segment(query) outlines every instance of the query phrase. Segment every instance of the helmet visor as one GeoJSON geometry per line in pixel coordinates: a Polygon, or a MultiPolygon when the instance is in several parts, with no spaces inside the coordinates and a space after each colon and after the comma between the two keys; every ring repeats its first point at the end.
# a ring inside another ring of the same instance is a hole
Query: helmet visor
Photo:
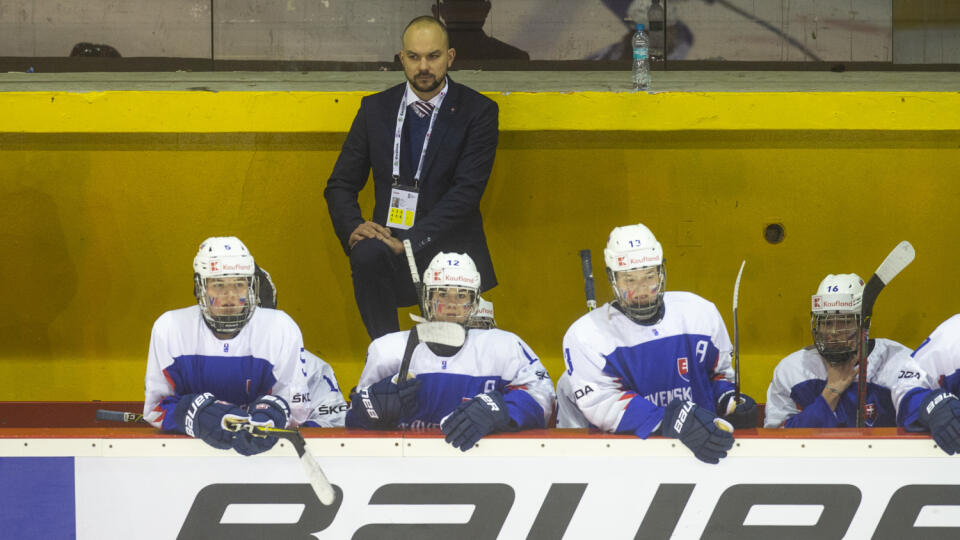
{"type": "Polygon", "coordinates": [[[249,276],[236,276],[201,278],[197,276],[200,294],[198,299],[205,319],[214,331],[220,333],[237,333],[251,317],[257,302],[257,280],[249,276]]]}
{"type": "Polygon", "coordinates": [[[427,319],[431,321],[450,322],[465,324],[474,311],[477,300],[476,291],[467,288],[447,287],[429,287],[425,290],[426,300],[425,305],[427,309],[427,319]]]}
{"type": "Polygon", "coordinates": [[[857,350],[859,342],[860,320],[860,315],[855,313],[833,314],[825,314],[815,313],[812,317],[811,325],[815,344],[821,355],[832,363],[840,363],[849,359],[857,350]]]}
{"type": "Polygon", "coordinates": [[[619,304],[624,310],[641,318],[648,318],[656,313],[664,291],[664,282],[663,265],[625,271],[613,272],[612,285],[619,304]]]}

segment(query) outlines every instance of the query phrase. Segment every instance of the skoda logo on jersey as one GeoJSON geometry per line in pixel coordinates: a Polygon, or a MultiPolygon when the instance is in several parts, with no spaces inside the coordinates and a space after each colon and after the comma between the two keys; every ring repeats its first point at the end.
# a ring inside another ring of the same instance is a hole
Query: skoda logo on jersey
{"type": "Polygon", "coordinates": [[[684,381],[689,382],[688,371],[689,373],[688,358],[684,357],[677,357],[677,370],[680,376],[684,381]]]}

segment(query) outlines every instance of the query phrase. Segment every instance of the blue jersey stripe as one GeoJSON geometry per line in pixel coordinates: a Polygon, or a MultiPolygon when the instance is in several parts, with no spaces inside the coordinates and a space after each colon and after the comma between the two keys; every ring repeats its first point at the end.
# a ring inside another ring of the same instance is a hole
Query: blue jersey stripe
{"type": "Polygon", "coordinates": [[[410,423],[418,420],[430,424],[438,424],[442,418],[451,412],[464,401],[470,399],[479,394],[494,390],[503,392],[506,384],[499,376],[474,376],[443,372],[418,374],[417,378],[422,381],[421,387],[418,393],[418,410],[411,416],[401,419],[401,423],[410,423]]]}
{"type": "MultiPolygon", "coordinates": [[[[824,400],[824,410],[816,408],[816,415],[806,410],[820,398],[827,381],[820,379],[810,379],[794,386],[791,390],[791,398],[802,412],[787,421],[786,427],[855,427],[858,404],[856,383],[850,385],[842,395],[835,411],[831,411],[824,400]]],[[[867,419],[867,425],[871,427],[895,427],[897,420],[890,390],[880,385],[868,382],[866,402],[872,412],[867,419]]]]}
{"type": "Polygon", "coordinates": [[[607,362],[602,370],[612,377],[620,379],[622,388],[634,392],[659,407],[663,407],[672,400],[679,398],[691,400],[701,406],[714,410],[713,371],[719,357],[719,349],[714,345],[709,336],[693,334],[682,334],[662,338],[630,346],[618,347],[605,357],[607,362]]]}
{"type": "Polygon", "coordinates": [[[270,392],[277,381],[273,373],[273,366],[268,360],[251,356],[228,356],[184,355],[175,358],[173,363],[164,371],[173,383],[178,396],[203,392],[211,392],[219,399],[241,406],[245,405],[270,392]]]}

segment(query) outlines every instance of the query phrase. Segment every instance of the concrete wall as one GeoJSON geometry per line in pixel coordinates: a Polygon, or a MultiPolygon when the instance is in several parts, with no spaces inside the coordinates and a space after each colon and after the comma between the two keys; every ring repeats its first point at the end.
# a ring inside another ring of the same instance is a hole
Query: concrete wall
{"type": "MultiPolygon", "coordinates": [[[[390,61],[399,46],[401,28],[413,17],[430,13],[433,0],[296,0],[276,1],[190,0],[115,0],[67,1],[4,0],[0,5],[0,56],[67,56],[75,42],[110,43],[125,57],[211,57],[211,25],[216,59],[390,61]]],[[[667,3],[670,23],[681,22],[689,33],[689,49],[678,58],[739,60],[804,61],[810,58],[787,41],[787,35],[826,61],[890,61],[892,57],[892,3],[872,0],[852,0],[840,3],[820,0],[790,0],[771,2],[732,0],[726,3],[707,3],[696,0],[672,0],[667,3]]],[[[622,20],[624,15],[644,17],[648,0],[609,2],[609,8],[599,0],[494,0],[484,28],[487,34],[527,51],[534,60],[575,60],[597,55],[622,39],[629,28],[622,20]]]]}
{"type": "MultiPolygon", "coordinates": [[[[960,293],[950,278],[960,259],[950,243],[960,229],[956,203],[960,198],[960,100],[955,93],[574,93],[539,93],[488,94],[501,105],[501,142],[482,210],[501,285],[490,292],[499,323],[527,340],[556,378],[564,370],[559,343],[567,326],[584,312],[578,250],[593,249],[600,301],[608,299],[600,254],[611,227],[641,221],[652,227],[666,249],[670,289],[694,291],[715,302],[729,322],[733,281],[741,259],[747,260],[739,301],[745,390],[762,400],[776,360],[808,343],[809,296],[824,274],[855,271],[867,278],[895,243],[907,238],[917,247],[917,260],[886,291],[876,306],[873,333],[914,346],[960,306],[960,293]],[[768,223],[783,223],[787,235],[781,244],[768,244],[762,233],[768,223]]],[[[333,234],[321,193],[361,93],[217,92],[111,92],[96,94],[0,93],[2,109],[12,112],[0,119],[0,279],[5,291],[0,297],[0,400],[139,400],[151,324],[162,311],[191,304],[191,260],[200,241],[209,235],[238,234],[277,281],[280,305],[301,325],[307,346],[333,364],[345,389],[355,384],[368,342],[354,304],[347,262],[333,234]]]]}

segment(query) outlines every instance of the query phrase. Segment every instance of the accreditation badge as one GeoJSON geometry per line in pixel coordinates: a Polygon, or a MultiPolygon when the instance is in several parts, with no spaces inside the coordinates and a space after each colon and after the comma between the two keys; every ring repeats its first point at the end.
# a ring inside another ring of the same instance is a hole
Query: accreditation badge
{"type": "Polygon", "coordinates": [[[387,220],[387,226],[390,227],[404,230],[409,229],[414,225],[418,198],[419,195],[417,190],[407,187],[396,185],[391,188],[390,203],[387,220]]]}

